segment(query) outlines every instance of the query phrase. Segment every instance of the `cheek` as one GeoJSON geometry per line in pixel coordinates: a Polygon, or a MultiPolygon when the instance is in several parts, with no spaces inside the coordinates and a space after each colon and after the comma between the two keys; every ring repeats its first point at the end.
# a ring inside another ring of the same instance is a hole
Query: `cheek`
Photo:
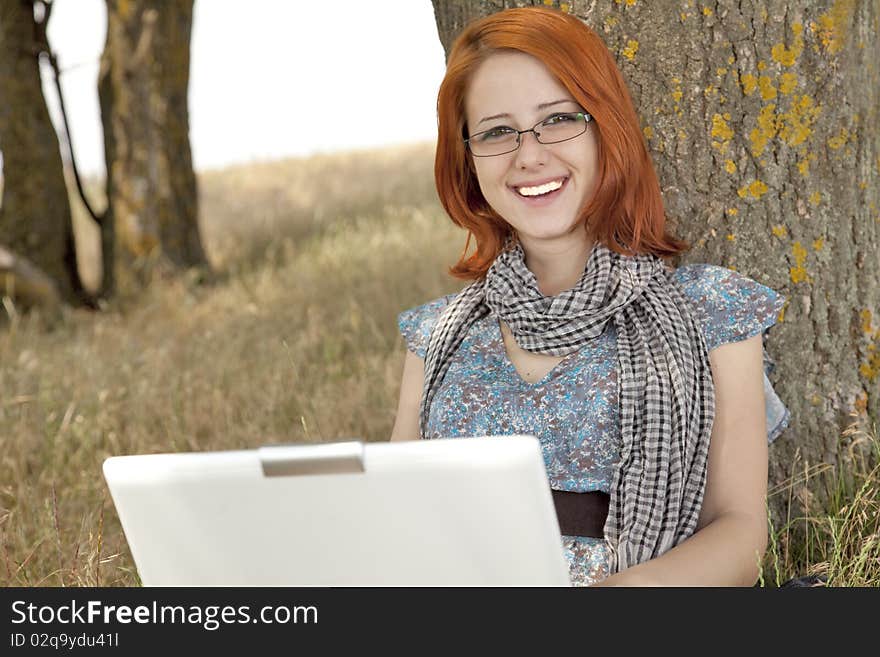
{"type": "Polygon", "coordinates": [[[589,173],[594,175],[597,174],[599,166],[598,157],[598,144],[594,135],[590,134],[587,136],[589,137],[587,147],[583,157],[584,165],[586,169],[589,173]]]}
{"type": "Polygon", "coordinates": [[[583,175],[590,176],[596,172],[598,163],[596,144],[591,141],[585,144],[577,144],[573,142],[560,156],[571,166],[583,175]]]}
{"type": "Polygon", "coordinates": [[[498,196],[504,186],[504,168],[497,165],[499,164],[486,159],[472,165],[480,188],[487,200],[498,196]]]}

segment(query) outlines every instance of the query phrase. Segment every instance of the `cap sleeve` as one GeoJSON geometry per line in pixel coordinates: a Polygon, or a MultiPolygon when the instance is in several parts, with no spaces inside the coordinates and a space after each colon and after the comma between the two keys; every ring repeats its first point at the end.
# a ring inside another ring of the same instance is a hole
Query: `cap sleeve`
{"type": "Polygon", "coordinates": [[[398,316],[398,328],[405,341],[407,349],[421,358],[425,358],[427,348],[431,332],[439,317],[454,295],[448,295],[434,300],[422,305],[401,312],[398,316]]]}
{"type": "Polygon", "coordinates": [[[673,275],[695,307],[699,316],[709,351],[724,344],[741,341],[766,331],[776,323],[785,301],[785,297],[771,289],[733,270],[711,264],[698,264],[679,267],[673,275]]]}
{"type": "MultiPolygon", "coordinates": [[[[679,267],[671,278],[679,283],[698,314],[709,351],[724,344],[741,341],[766,332],[777,322],[786,300],[783,295],[733,270],[710,264],[695,264],[679,267]]],[[[776,366],[765,350],[763,351],[765,407],[769,442],[773,442],[789,424],[791,415],[774,390],[768,376],[776,366]]]]}

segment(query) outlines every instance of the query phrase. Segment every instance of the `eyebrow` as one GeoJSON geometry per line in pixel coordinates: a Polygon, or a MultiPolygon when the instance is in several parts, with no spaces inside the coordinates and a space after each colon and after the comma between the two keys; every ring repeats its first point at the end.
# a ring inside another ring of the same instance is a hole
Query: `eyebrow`
{"type": "MultiPolygon", "coordinates": [[[[576,104],[576,101],[567,99],[558,100],[540,104],[536,106],[536,111],[540,111],[559,104],[566,103],[572,103],[576,104]]],[[[508,112],[485,117],[478,122],[477,125],[492,120],[502,118],[512,118],[508,112]]]]}

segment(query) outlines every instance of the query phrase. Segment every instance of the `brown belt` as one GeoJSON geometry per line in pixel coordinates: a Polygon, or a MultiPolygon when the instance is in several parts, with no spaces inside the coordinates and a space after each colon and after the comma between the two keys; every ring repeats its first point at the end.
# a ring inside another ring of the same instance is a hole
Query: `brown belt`
{"type": "Polygon", "coordinates": [[[552,490],[552,495],[560,528],[561,535],[593,537],[600,538],[604,537],[603,529],[608,513],[610,496],[606,493],[599,491],[594,491],[583,493],[552,490]]]}

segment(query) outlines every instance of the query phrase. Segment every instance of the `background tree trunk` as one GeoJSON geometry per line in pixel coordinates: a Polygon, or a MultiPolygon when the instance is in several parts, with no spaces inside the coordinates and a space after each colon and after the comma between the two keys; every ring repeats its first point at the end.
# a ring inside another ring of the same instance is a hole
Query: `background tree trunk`
{"type": "Polygon", "coordinates": [[[55,281],[25,259],[0,246],[0,296],[8,296],[15,300],[20,301],[25,307],[32,306],[38,306],[50,313],[59,313],[60,299],[55,281]]]}
{"type": "Polygon", "coordinates": [[[12,0],[0,3],[0,146],[2,150],[4,183],[0,216],[0,238],[7,247],[24,256],[51,279],[62,299],[69,302],[82,301],[82,288],[76,266],[76,255],[70,208],[57,136],[49,115],[42,91],[38,57],[42,46],[38,31],[45,28],[45,19],[40,26],[35,20],[33,2],[29,0],[12,0]]]}
{"type": "MultiPolygon", "coordinates": [[[[707,262],[732,268],[784,294],[788,300],[765,346],[777,364],[770,380],[792,414],[792,422],[771,448],[771,486],[821,462],[847,467],[850,437],[841,437],[853,414],[876,424],[880,407],[880,281],[878,114],[880,4],[875,0],[819,0],[807,4],[780,0],[675,4],[620,0],[584,0],[567,3],[433,0],[440,38],[446,51],[466,20],[512,6],[553,4],[585,21],[603,37],[628,82],[662,186],[667,211],[674,232],[694,246],[678,263],[707,262]]],[[[813,483],[795,489],[795,513],[813,498],[824,503],[827,494],[813,483]]],[[[789,496],[770,497],[778,524],[789,496]]]]}
{"type": "Polygon", "coordinates": [[[155,274],[206,263],[197,223],[197,191],[190,150],[187,97],[193,0],[107,0],[108,31],[98,79],[107,169],[107,195],[115,237],[114,269],[118,284],[141,286],[155,274]]]}

